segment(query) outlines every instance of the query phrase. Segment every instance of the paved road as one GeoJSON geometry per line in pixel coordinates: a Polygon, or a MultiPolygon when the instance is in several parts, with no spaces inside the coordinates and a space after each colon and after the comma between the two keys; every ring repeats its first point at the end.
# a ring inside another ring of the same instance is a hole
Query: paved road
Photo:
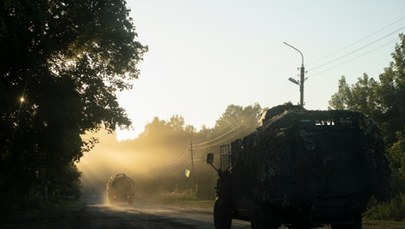
{"type": "MultiPolygon", "coordinates": [[[[147,205],[138,205],[130,206],[122,205],[118,206],[100,205],[88,205],[86,211],[88,216],[86,221],[84,222],[87,228],[132,228],[147,229],[151,228],[172,229],[176,228],[180,229],[184,228],[195,229],[214,229],[212,214],[209,210],[197,208],[187,208],[170,206],[168,205],[149,204],[147,205]]],[[[246,229],[250,228],[250,223],[234,219],[232,229],[246,229]]]]}
{"type": "MultiPolygon", "coordinates": [[[[0,228],[32,228],[51,229],[55,228],[68,229],[84,228],[89,229],[108,229],[112,228],[123,229],[187,229],[214,229],[212,214],[210,209],[194,207],[180,207],[176,205],[144,204],[136,203],[132,206],[125,205],[113,206],[105,204],[93,204],[84,205],[63,210],[38,213],[34,213],[22,216],[18,215],[8,218],[0,218],[0,228]]],[[[232,225],[232,229],[250,229],[250,223],[245,221],[233,220],[232,225]]],[[[382,223],[374,226],[375,222],[368,225],[363,225],[365,229],[396,228],[404,228],[402,224],[391,226],[381,227],[382,223]]],[[[330,227],[324,227],[324,229],[330,229],[330,227]]]]}
{"type": "MultiPolygon", "coordinates": [[[[16,217],[15,219],[0,220],[0,228],[34,228],[49,229],[53,228],[72,229],[81,228],[96,229],[103,228],[108,229],[112,228],[127,229],[198,229],[212,229],[214,228],[211,210],[206,208],[195,208],[174,206],[170,205],[148,204],[140,204],[138,203],[131,206],[126,205],[112,206],[105,204],[89,204],[62,211],[43,213],[33,216],[16,217]]],[[[251,225],[247,222],[234,220],[232,229],[249,229],[251,225]]]]}

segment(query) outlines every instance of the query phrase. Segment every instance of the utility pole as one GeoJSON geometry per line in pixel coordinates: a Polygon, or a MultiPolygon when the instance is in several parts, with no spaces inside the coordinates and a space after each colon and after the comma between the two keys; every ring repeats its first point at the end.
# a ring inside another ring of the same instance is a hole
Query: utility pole
{"type": "Polygon", "coordinates": [[[300,105],[303,109],[304,105],[304,91],[305,73],[304,61],[304,57],[302,53],[302,52],[293,46],[285,42],[282,42],[286,45],[290,47],[299,52],[302,58],[302,64],[300,70],[300,80],[298,81],[290,77],[289,80],[294,83],[298,85],[299,85],[300,89],[300,105]]]}
{"type": "Polygon", "coordinates": [[[195,194],[195,182],[194,178],[195,174],[194,165],[194,161],[193,156],[194,158],[193,147],[193,143],[191,138],[190,143],[190,150],[189,148],[191,155],[191,175],[192,189],[193,197],[195,194]]]}

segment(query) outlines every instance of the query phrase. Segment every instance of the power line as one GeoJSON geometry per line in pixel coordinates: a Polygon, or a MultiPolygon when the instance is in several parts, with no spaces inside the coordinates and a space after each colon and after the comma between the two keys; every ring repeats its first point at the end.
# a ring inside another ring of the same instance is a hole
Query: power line
{"type": "Polygon", "coordinates": [[[175,167],[179,165],[179,164],[183,164],[186,160],[187,157],[188,159],[188,154],[189,153],[185,152],[179,156],[175,159],[165,164],[164,167],[168,168],[173,167],[175,167]]]}
{"type": "Polygon", "coordinates": [[[208,148],[212,146],[219,145],[217,144],[225,141],[223,140],[219,140],[224,138],[226,140],[232,139],[235,136],[240,134],[253,126],[258,121],[257,118],[256,113],[255,115],[253,111],[247,119],[249,121],[242,126],[237,128],[233,128],[230,130],[219,136],[207,141],[200,143],[193,144],[196,149],[201,149],[208,148]]]}
{"type": "Polygon", "coordinates": [[[241,128],[237,128],[235,132],[231,135],[224,139],[218,141],[209,145],[202,146],[197,148],[199,150],[205,149],[208,148],[215,146],[217,146],[226,142],[228,142],[232,140],[236,137],[250,128],[252,128],[253,123],[254,125],[253,120],[250,125],[246,125],[241,128]]]}
{"type": "Polygon", "coordinates": [[[344,47],[329,54],[323,57],[317,59],[309,63],[310,64],[318,62],[321,60],[325,59],[331,56],[357,44],[380,32],[405,19],[405,17],[403,17],[391,23],[376,31],[354,42],[344,47]]]}
{"type": "MultiPolygon", "coordinates": [[[[193,144],[196,146],[201,146],[212,142],[217,140],[218,139],[219,139],[226,136],[226,135],[230,134],[234,135],[233,134],[232,132],[237,131],[241,128],[232,128],[232,129],[219,136],[207,141],[199,143],[193,144]]],[[[256,120],[257,122],[257,118],[255,113],[254,115],[253,111],[247,119],[249,124],[250,123],[252,122],[252,120],[256,120]]]]}
{"type": "Polygon", "coordinates": [[[348,63],[361,57],[365,55],[375,51],[378,50],[378,49],[390,44],[396,40],[398,39],[396,38],[395,38],[371,50],[356,56],[348,60],[341,63],[337,64],[322,71],[318,72],[314,74],[310,74],[310,77],[313,78],[313,77],[321,74],[335,68],[348,63]]]}
{"type": "Polygon", "coordinates": [[[226,136],[226,135],[230,134],[238,128],[234,128],[226,132],[221,135],[207,141],[202,142],[200,143],[196,143],[195,146],[198,147],[202,145],[203,145],[216,141],[216,140],[226,136]]]}
{"type": "Polygon", "coordinates": [[[361,50],[371,45],[388,37],[392,35],[397,33],[402,30],[405,29],[405,26],[400,27],[402,28],[397,29],[394,31],[367,44],[362,46],[361,47],[354,50],[348,53],[331,60],[323,64],[316,66],[309,70],[309,71],[313,71],[314,70],[330,64],[348,56],[361,50]]]}

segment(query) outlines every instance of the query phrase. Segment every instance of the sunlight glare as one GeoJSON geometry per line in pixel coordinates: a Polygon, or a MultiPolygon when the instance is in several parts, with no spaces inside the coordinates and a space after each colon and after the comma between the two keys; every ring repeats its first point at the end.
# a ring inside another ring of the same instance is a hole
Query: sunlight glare
{"type": "Polygon", "coordinates": [[[118,142],[120,142],[126,140],[132,140],[136,138],[137,136],[137,132],[134,130],[127,130],[117,129],[116,132],[116,137],[118,142]]]}

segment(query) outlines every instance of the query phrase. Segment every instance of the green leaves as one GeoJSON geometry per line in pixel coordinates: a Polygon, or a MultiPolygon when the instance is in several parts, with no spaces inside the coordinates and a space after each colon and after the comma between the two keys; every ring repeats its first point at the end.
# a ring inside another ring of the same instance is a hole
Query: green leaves
{"type": "Polygon", "coordinates": [[[379,125],[383,132],[387,144],[392,145],[396,138],[396,132],[402,131],[405,124],[405,100],[403,99],[405,95],[405,36],[400,34],[400,43],[396,45],[395,51],[392,55],[394,60],[390,64],[379,77],[379,82],[369,77],[365,73],[362,78],[358,78],[356,83],[351,85],[347,84],[344,75],[339,81],[338,91],[331,98],[329,104],[332,109],[339,109],[359,111],[373,118],[379,125]]]}

